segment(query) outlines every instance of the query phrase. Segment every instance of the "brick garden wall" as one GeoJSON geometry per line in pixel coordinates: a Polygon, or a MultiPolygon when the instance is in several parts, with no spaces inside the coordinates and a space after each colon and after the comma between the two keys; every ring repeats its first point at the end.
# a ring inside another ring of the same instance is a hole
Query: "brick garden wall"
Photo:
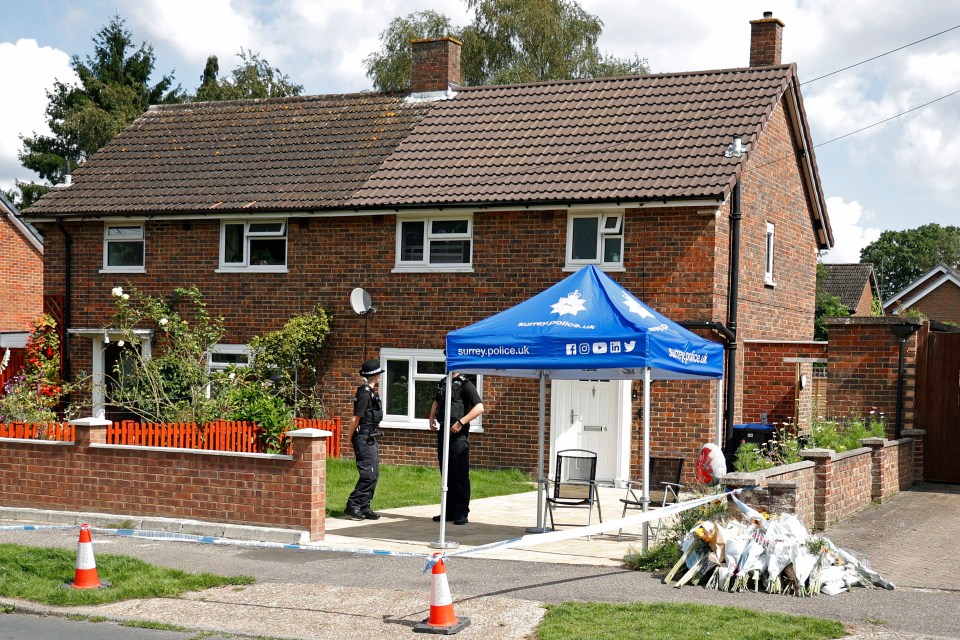
{"type": "Polygon", "coordinates": [[[720,481],[729,489],[743,488],[739,500],[761,511],[772,513],[793,512],[809,530],[825,531],[834,523],[864,508],[874,501],[883,502],[902,490],[906,490],[922,477],[922,469],[916,466],[917,456],[922,454],[922,439],[923,431],[913,431],[911,436],[895,441],[878,438],[868,438],[861,441],[864,447],[840,454],[828,449],[811,449],[800,452],[805,461],[755,472],[726,474],[720,481]]]}
{"type": "Polygon", "coordinates": [[[0,506],[144,516],[171,517],[307,531],[311,540],[323,539],[325,527],[325,493],[326,447],[323,430],[292,431],[294,447],[292,456],[259,454],[234,454],[105,445],[105,427],[78,426],[75,444],[0,438],[0,506]]]}
{"type": "Polygon", "coordinates": [[[812,408],[812,396],[813,362],[827,360],[827,343],[749,341],[744,346],[744,365],[743,370],[744,384],[743,421],[747,423],[761,422],[762,415],[766,413],[768,423],[781,423],[789,421],[805,430],[809,424],[812,408]],[[800,374],[806,374],[810,383],[803,389],[799,388],[800,374]]]}

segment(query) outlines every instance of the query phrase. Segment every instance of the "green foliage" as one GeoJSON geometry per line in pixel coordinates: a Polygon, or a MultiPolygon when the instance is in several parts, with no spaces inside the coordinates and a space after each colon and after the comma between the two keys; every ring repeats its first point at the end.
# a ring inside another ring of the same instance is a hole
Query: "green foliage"
{"type": "Polygon", "coordinates": [[[816,293],[814,335],[814,339],[823,341],[828,339],[828,330],[822,319],[829,317],[844,317],[849,316],[849,309],[844,305],[839,297],[826,291],[823,285],[826,275],[824,264],[818,263],[816,273],[816,293]]]}
{"type": "Polygon", "coordinates": [[[761,612],[743,608],[685,603],[624,603],[568,602],[547,606],[547,613],[535,632],[537,640],[705,640],[758,640],[764,638],[776,638],[780,640],[824,640],[830,638],[843,638],[846,634],[843,623],[832,620],[778,613],[761,612]]]}
{"type": "Polygon", "coordinates": [[[252,368],[260,378],[274,380],[276,387],[276,393],[300,414],[306,414],[310,417],[322,417],[323,411],[318,388],[318,371],[321,365],[324,341],[331,329],[330,318],[322,307],[318,305],[311,312],[292,317],[282,329],[253,338],[250,343],[255,355],[252,368]]]}
{"type": "MultiPolygon", "coordinates": [[[[57,410],[62,398],[72,390],[61,378],[60,340],[55,321],[50,315],[42,314],[32,325],[31,334],[27,341],[24,370],[6,383],[3,394],[0,398],[0,423],[21,422],[44,424],[58,421],[57,410]]],[[[4,354],[0,353],[0,372],[7,366],[4,354]]]]}
{"type": "Polygon", "coordinates": [[[798,437],[790,434],[793,430],[778,428],[770,442],[763,446],[744,442],[737,448],[734,466],[738,472],[752,472],[802,461],[800,450],[814,448],[831,449],[839,453],[859,448],[861,439],[872,437],[886,437],[885,416],[872,410],[867,419],[855,418],[844,420],[817,420],[812,423],[809,434],[798,437]]]}
{"type": "Polygon", "coordinates": [[[230,78],[220,78],[217,56],[209,56],[204,70],[202,83],[193,99],[195,101],[218,101],[244,99],[258,99],[297,96],[303,92],[303,86],[291,82],[288,77],[255,52],[242,49],[238,54],[242,63],[232,71],[230,78]]]}
{"type": "Polygon", "coordinates": [[[128,556],[97,553],[98,576],[113,583],[110,589],[65,589],[61,586],[73,580],[76,553],[73,549],[40,548],[0,543],[0,596],[28,600],[56,606],[71,606],[92,605],[138,598],[175,597],[186,592],[226,585],[245,585],[254,583],[253,578],[245,576],[224,577],[208,573],[193,574],[178,570],[154,566],[128,556]]]}
{"type": "Polygon", "coordinates": [[[878,239],[861,250],[861,262],[868,262],[874,265],[881,290],[881,297],[888,298],[899,292],[919,277],[942,263],[955,268],[960,262],[960,226],[941,226],[937,224],[927,224],[913,229],[896,231],[889,230],[882,233],[878,239]]]}
{"type": "Polygon", "coordinates": [[[432,11],[423,11],[396,18],[380,35],[381,49],[364,59],[366,71],[377,91],[403,91],[409,88],[412,68],[410,40],[454,36],[464,44],[461,54],[463,81],[466,85],[500,84],[649,73],[647,61],[636,55],[630,60],[602,54],[596,46],[604,24],[597,16],[588,13],[574,0],[465,0],[473,15],[471,24],[461,28],[452,27],[448,17],[432,11]]]}
{"type": "Polygon", "coordinates": [[[273,382],[256,378],[240,367],[236,367],[225,374],[221,374],[215,384],[216,396],[223,408],[224,419],[254,422],[262,429],[263,450],[267,453],[282,453],[282,434],[293,425],[293,410],[276,394],[273,382]]]}
{"type": "Polygon", "coordinates": [[[63,182],[65,176],[144,112],[152,104],[182,101],[183,95],[179,86],[174,87],[172,75],[163,76],[157,83],[151,85],[149,80],[154,69],[155,57],[152,47],[144,43],[134,50],[132,35],[124,26],[125,21],[116,15],[93,38],[94,54],[83,61],[75,54],[70,64],[79,78],[79,85],[69,85],[58,80],[47,94],[48,102],[46,113],[52,135],[25,136],[19,158],[24,167],[34,171],[54,185],[63,182]]]}
{"type": "Polygon", "coordinates": [[[428,38],[432,39],[444,37],[452,33],[450,18],[431,10],[424,10],[393,19],[385,30],[380,33],[381,50],[370,54],[363,61],[367,76],[372,80],[376,89],[385,92],[402,92],[409,89],[412,71],[411,41],[428,38]]]}
{"type": "Polygon", "coordinates": [[[207,371],[209,349],[223,336],[223,318],[209,316],[199,290],[192,286],[176,289],[169,299],[141,294],[134,287],[128,294],[119,286],[112,290],[116,310],[112,323],[119,335],[117,346],[122,349],[120,361],[111,375],[106,391],[109,402],[149,422],[194,422],[200,424],[222,418],[221,408],[215,400],[207,397],[210,378],[207,371]],[[148,358],[142,351],[139,329],[152,329],[156,332],[153,351],[148,358]]]}

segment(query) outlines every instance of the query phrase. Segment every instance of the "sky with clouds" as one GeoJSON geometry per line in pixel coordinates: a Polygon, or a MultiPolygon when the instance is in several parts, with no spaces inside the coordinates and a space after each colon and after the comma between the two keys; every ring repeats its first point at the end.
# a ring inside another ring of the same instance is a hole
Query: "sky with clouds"
{"type": "MultiPolygon", "coordinates": [[[[581,6],[605,23],[599,47],[608,55],[645,57],[655,73],[748,66],[750,22],[769,10],[784,23],[783,61],[796,62],[836,245],[824,258],[828,262],[857,262],[860,249],[887,230],[909,229],[929,223],[960,225],[960,93],[960,62],[960,15],[953,0],[739,0],[733,3],[710,0],[581,0],[581,6]]],[[[379,36],[392,18],[428,8],[448,15],[457,26],[470,22],[464,0],[129,0],[0,0],[0,83],[6,90],[0,113],[0,188],[37,178],[19,165],[20,136],[45,132],[46,93],[55,79],[71,82],[70,57],[92,55],[92,38],[116,13],[125,19],[135,41],[152,44],[157,58],[155,77],[171,72],[186,91],[196,90],[208,54],[218,55],[222,74],[236,67],[240,49],[255,51],[312,94],[364,91],[372,88],[361,61],[379,47],[379,36]]]]}

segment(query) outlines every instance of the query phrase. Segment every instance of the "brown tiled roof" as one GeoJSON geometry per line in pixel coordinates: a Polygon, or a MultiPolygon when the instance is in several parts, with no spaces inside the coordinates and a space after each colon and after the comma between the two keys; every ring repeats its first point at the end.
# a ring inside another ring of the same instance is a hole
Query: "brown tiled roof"
{"type": "Polygon", "coordinates": [[[620,201],[690,198],[722,199],[734,178],[739,159],[722,155],[734,135],[741,135],[745,143],[752,142],[794,76],[793,65],[784,66],[502,86],[463,88],[453,100],[439,102],[348,204],[354,206],[620,201]]]}
{"type": "Polygon", "coordinates": [[[668,199],[725,199],[743,159],[723,157],[734,134],[751,144],[796,76],[794,65],[768,67],[487,87],[463,88],[452,100],[407,103],[395,96],[360,94],[164,106],[151,109],[78,169],[69,188],[56,189],[31,207],[29,215],[194,214],[225,212],[378,209],[411,206],[553,203],[628,202],[668,199]]]}
{"type": "Polygon", "coordinates": [[[840,298],[841,302],[850,310],[856,310],[860,303],[861,297],[865,288],[870,289],[872,295],[877,293],[873,287],[874,269],[872,264],[864,263],[847,263],[829,264],[823,263],[825,277],[822,284],[825,291],[840,298]]]}
{"type": "Polygon", "coordinates": [[[402,98],[380,94],[350,94],[276,99],[199,103],[153,107],[75,171],[71,187],[55,189],[32,206],[28,214],[194,213],[198,212],[319,209],[339,207],[370,176],[429,108],[429,104],[405,104],[402,98]]]}

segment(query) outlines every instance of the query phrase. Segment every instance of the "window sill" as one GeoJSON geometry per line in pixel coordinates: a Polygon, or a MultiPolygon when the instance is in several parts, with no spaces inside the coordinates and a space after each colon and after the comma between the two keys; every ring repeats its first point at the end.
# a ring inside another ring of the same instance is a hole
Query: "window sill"
{"type": "Polygon", "coordinates": [[[589,264],[594,264],[598,268],[605,272],[625,272],[626,268],[622,264],[618,265],[604,265],[596,263],[572,264],[568,263],[564,265],[562,270],[565,272],[573,272],[578,271],[589,264]]]}
{"type": "Polygon", "coordinates": [[[437,265],[420,265],[412,266],[402,265],[404,266],[397,265],[392,270],[393,273],[444,273],[448,272],[453,273],[470,273],[474,272],[472,265],[447,265],[443,266],[437,265]]]}
{"type": "Polygon", "coordinates": [[[775,281],[769,280],[765,280],[764,285],[765,287],[773,289],[777,286],[775,281]]]}
{"type": "Polygon", "coordinates": [[[114,274],[118,273],[137,274],[147,273],[145,267],[109,267],[107,268],[101,268],[98,273],[105,274],[114,274]]]}
{"type": "MultiPolygon", "coordinates": [[[[380,424],[381,428],[386,429],[421,431],[425,431],[436,432],[427,427],[425,420],[418,423],[384,420],[380,424]]],[[[470,434],[483,433],[483,428],[475,421],[471,422],[470,434]]]]}
{"type": "Polygon", "coordinates": [[[255,267],[220,268],[216,269],[214,273],[220,273],[224,274],[229,273],[241,274],[246,273],[277,273],[284,274],[289,272],[288,267],[275,267],[253,266],[255,267]]]}

